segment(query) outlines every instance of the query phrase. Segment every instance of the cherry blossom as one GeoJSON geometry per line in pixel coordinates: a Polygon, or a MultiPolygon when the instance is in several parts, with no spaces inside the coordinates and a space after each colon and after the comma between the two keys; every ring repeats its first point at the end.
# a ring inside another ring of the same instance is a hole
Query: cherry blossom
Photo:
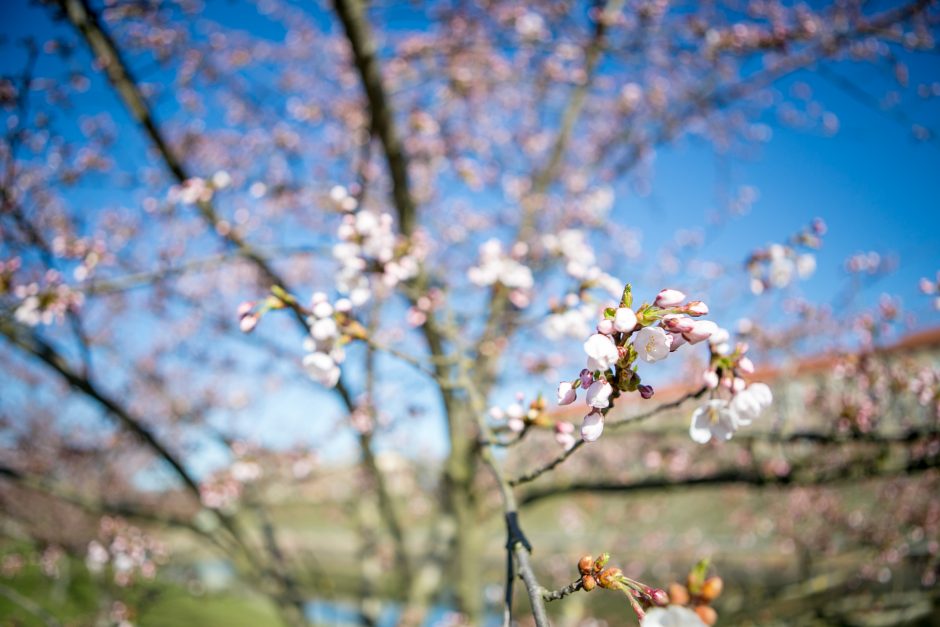
{"type": "Polygon", "coordinates": [[[588,405],[596,409],[602,409],[609,406],[609,399],[614,389],[607,380],[602,378],[595,381],[586,391],[586,401],[588,405]]]}
{"type": "Polygon", "coordinates": [[[679,306],[685,299],[686,295],[680,291],[673,289],[663,289],[658,293],[654,302],[655,306],[666,309],[679,306]]]}
{"type": "Polygon", "coordinates": [[[637,323],[637,319],[636,315],[632,309],[625,307],[620,307],[616,309],[613,320],[613,326],[616,331],[623,333],[628,333],[634,330],[637,323]]]}
{"type": "Polygon", "coordinates": [[[732,399],[730,408],[737,426],[744,426],[749,425],[766,409],[772,404],[772,392],[767,384],[759,383],[754,383],[738,393],[732,399]]]}
{"type": "Polygon", "coordinates": [[[711,399],[694,411],[692,415],[689,434],[693,441],[703,444],[708,442],[713,438],[720,441],[726,441],[731,439],[738,425],[738,419],[730,407],[728,401],[721,399],[711,399]]]}
{"type": "Polygon", "coordinates": [[[496,239],[491,239],[480,246],[479,252],[480,256],[479,264],[468,269],[468,279],[477,286],[487,286],[496,283],[500,283],[511,289],[529,290],[533,287],[534,282],[531,270],[520,262],[503,252],[502,243],[496,239]]]}
{"type": "Polygon", "coordinates": [[[601,437],[604,427],[604,417],[602,413],[596,410],[587,414],[584,418],[580,430],[582,439],[587,442],[593,442],[601,437]]]}
{"type": "Polygon", "coordinates": [[[619,358],[619,353],[614,342],[609,336],[598,333],[589,337],[584,344],[584,350],[588,357],[587,368],[592,371],[606,370],[616,363],[619,358]]]}
{"type": "Polygon", "coordinates": [[[672,342],[671,336],[661,327],[645,327],[637,332],[633,343],[640,359],[649,363],[653,363],[665,359],[669,355],[672,342]]]}
{"type": "Polygon", "coordinates": [[[340,375],[340,369],[333,357],[329,354],[322,352],[314,352],[307,355],[303,358],[303,365],[308,375],[316,381],[327,387],[333,387],[338,383],[340,375]]]}
{"type": "Polygon", "coordinates": [[[576,400],[576,391],[570,381],[564,381],[559,384],[557,392],[558,400],[558,405],[566,405],[570,404],[576,400]]]}

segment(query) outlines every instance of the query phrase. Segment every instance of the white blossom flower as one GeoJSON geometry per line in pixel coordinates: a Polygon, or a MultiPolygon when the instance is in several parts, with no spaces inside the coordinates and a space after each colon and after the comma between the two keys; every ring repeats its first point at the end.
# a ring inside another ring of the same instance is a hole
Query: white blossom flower
{"type": "Polygon", "coordinates": [[[790,259],[786,257],[775,257],[771,262],[768,269],[768,277],[771,285],[778,288],[786,287],[792,280],[794,272],[796,269],[794,262],[790,259]]]}
{"type": "Polygon", "coordinates": [[[621,307],[616,310],[613,322],[613,326],[618,332],[627,333],[632,332],[637,323],[637,318],[635,313],[631,308],[621,307]]]}
{"type": "Polygon", "coordinates": [[[703,444],[709,442],[712,438],[725,441],[730,440],[737,427],[737,420],[727,401],[719,399],[713,399],[708,401],[693,412],[690,425],[690,436],[694,442],[703,444]]]}
{"type": "Polygon", "coordinates": [[[810,253],[805,253],[798,256],[796,262],[796,267],[799,278],[805,279],[811,276],[816,271],[816,259],[814,255],[810,253]]]}
{"type": "Polygon", "coordinates": [[[659,327],[645,327],[638,331],[634,340],[634,346],[637,351],[639,358],[646,362],[651,363],[664,359],[669,355],[672,340],[669,334],[663,329],[659,327]]]}
{"type": "Polygon", "coordinates": [[[527,290],[533,288],[534,280],[531,269],[511,257],[504,254],[502,244],[495,238],[483,243],[479,249],[479,264],[468,269],[467,275],[469,280],[476,285],[483,287],[499,282],[509,288],[527,290]]]}
{"type": "Polygon", "coordinates": [[[596,441],[602,434],[604,427],[604,416],[600,412],[595,410],[586,415],[583,420],[581,427],[581,436],[584,441],[589,442],[596,441]]]}
{"type": "Polygon", "coordinates": [[[772,392],[766,384],[760,383],[754,383],[735,395],[731,402],[731,409],[738,426],[746,426],[751,424],[753,420],[757,419],[772,402],[772,392]]]}
{"type": "Polygon", "coordinates": [[[563,312],[548,315],[542,326],[542,332],[549,340],[557,340],[563,337],[581,338],[590,333],[590,325],[589,321],[594,312],[589,312],[587,307],[581,308],[573,308],[563,312]]]}
{"type": "Polygon", "coordinates": [[[755,395],[764,406],[767,407],[772,403],[773,395],[770,387],[763,383],[757,382],[758,383],[753,383],[747,388],[751,393],[755,395]]]}
{"type": "Polygon", "coordinates": [[[702,380],[705,385],[710,389],[714,389],[718,387],[719,383],[719,378],[717,372],[709,369],[703,372],[702,380]]]}
{"type": "Polygon", "coordinates": [[[602,378],[593,382],[586,392],[586,401],[589,406],[598,409],[602,409],[609,406],[609,398],[613,391],[612,385],[606,379],[602,378]]]}
{"type": "Polygon", "coordinates": [[[325,318],[314,321],[311,327],[310,332],[313,338],[319,342],[327,341],[335,338],[338,334],[338,326],[333,318],[325,318]]]}
{"type": "Polygon", "coordinates": [[[340,370],[331,356],[323,352],[314,352],[305,356],[303,360],[303,364],[309,376],[323,385],[327,387],[333,387],[337,384],[340,374],[340,370]]]}
{"type": "Polygon", "coordinates": [[[610,337],[599,333],[590,336],[584,344],[584,349],[588,357],[587,368],[592,371],[601,370],[606,370],[618,361],[619,357],[619,353],[616,345],[610,337]]]}
{"type": "MultiPolygon", "coordinates": [[[[712,352],[718,355],[726,355],[731,352],[730,335],[726,329],[716,326],[716,330],[713,331],[708,339],[709,341],[712,352]]],[[[701,321],[705,323],[709,321],[701,321]]]]}
{"type": "Polygon", "coordinates": [[[332,315],[334,310],[332,305],[327,301],[323,300],[316,303],[313,307],[312,311],[313,315],[317,318],[326,318],[332,315]]]}
{"type": "Polygon", "coordinates": [[[558,405],[567,405],[572,403],[576,398],[576,391],[573,387],[571,381],[563,381],[559,384],[557,392],[558,400],[558,405]]]}
{"type": "Polygon", "coordinates": [[[695,612],[685,607],[676,605],[671,605],[665,608],[653,608],[646,612],[644,619],[640,622],[640,627],[707,627],[695,612]]]}

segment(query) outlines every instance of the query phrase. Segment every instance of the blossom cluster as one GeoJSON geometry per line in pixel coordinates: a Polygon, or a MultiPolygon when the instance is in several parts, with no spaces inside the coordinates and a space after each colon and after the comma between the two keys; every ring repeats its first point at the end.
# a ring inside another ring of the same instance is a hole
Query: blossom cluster
{"type": "Polygon", "coordinates": [[[929,279],[925,277],[921,278],[919,282],[919,287],[922,293],[929,296],[934,296],[934,300],[933,302],[934,308],[940,311],[940,271],[938,271],[934,280],[929,279]]]}
{"type": "Polygon", "coordinates": [[[342,298],[331,304],[325,293],[317,292],[311,298],[311,315],[307,317],[307,323],[310,333],[304,342],[304,348],[308,353],[303,360],[303,365],[310,377],[327,387],[334,387],[339,380],[340,374],[339,366],[345,359],[345,352],[343,345],[346,341],[341,332],[337,318],[342,319],[352,308],[352,302],[348,299],[342,298]]]}
{"type": "Polygon", "coordinates": [[[413,236],[410,242],[395,233],[393,216],[386,212],[375,212],[366,208],[360,208],[356,199],[343,186],[335,186],[330,193],[330,199],[338,209],[344,212],[337,234],[340,242],[333,246],[333,257],[339,264],[336,280],[338,290],[348,297],[353,306],[360,306],[369,301],[376,290],[388,290],[418,274],[420,263],[426,256],[427,248],[420,233],[413,236]]]}
{"type": "Polygon", "coordinates": [[[807,250],[818,250],[821,245],[821,238],[826,232],[827,228],[825,222],[817,218],[809,226],[790,238],[789,242],[785,244],[776,243],[752,252],[745,265],[750,276],[750,288],[753,294],[760,294],[771,288],[780,289],[792,283],[795,278],[804,279],[809,278],[816,270],[816,259],[814,254],[807,250]]]}
{"type": "Polygon", "coordinates": [[[739,342],[732,348],[729,331],[719,327],[709,338],[710,358],[709,367],[703,372],[703,382],[711,391],[711,398],[693,412],[689,432],[693,441],[704,444],[712,440],[728,441],[739,428],[749,425],[769,407],[773,398],[771,390],[765,383],[748,383],[742,376],[754,374],[754,365],[747,355],[748,344],[739,342]]]}
{"type": "Polygon", "coordinates": [[[531,269],[522,262],[528,251],[528,246],[522,242],[518,242],[513,246],[508,254],[504,251],[502,243],[497,239],[493,238],[483,243],[479,249],[479,260],[476,266],[469,268],[467,274],[469,281],[478,286],[490,286],[498,283],[510,290],[509,295],[510,301],[519,308],[525,308],[530,302],[532,289],[534,281],[531,269]]]}
{"type": "Polygon", "coordinates": [[[255,459],[252,451],[249,446],[241,442],[234,442],[231,447],[236,459],[232,464],[215,472],[200,484],[200,497],[204,506],[211,509],[230,510],[241,497],[245,485],[256,482],[262,478],[264,471],[260,463],[255,459]]]}
{"type": "Polygon", "coordinates": [[[122,519],[105,516],[100,522],[98,538],[89,543],[86,554],[86,565],[91,572],[100,573],[109,565],[112,569],[115,583],[122,587],[130,585],[139,577],[151,579],[155,576],[157,567],[167,559],[166,548],[158,541],[144,534],[140,529],[129,524],[122,519]]]}
{"type": "MultiPolygon", "coordinates": [[[[44,272],[42,285],[35,281],[28,283],[12,286],[12,294],[19,302],[15,309],[14,316],[17,321],[28,326],[36,326],[40,324],[48,325],[62,322],[68,312],[77,310],[84,304],[84,294],[73,289],[63,282],[61,274],[57,271],[51,269],[44,272]]],[[[4,268],[0,267],[0,273],[4,268]]]]}
{"type": "Polygon", "coordinates": [[[543,236],[541,243],[547,253],[561,258],[567,275],[578,282],[578,290],[566,294],[562,302],[552,305],[551,312],[542,324],[542,332],[548,339],[555,340],[565,337],[580,338],[590,333],[592,321],[597,315],[597,306],[588,299],[591,288],[599,288],[608,292],[615,298],[622,294],[622,282],[605,272],[597,265],[595,256],[586,238],[584,231],[576,229],[566,229],[556,234],[550,234],[543,236]]]}
{"type": "Polygon", "coordinates": [[[641,383],[636,364],[640,361],[651,363],[663,360],[684,344],[696,344],[710,338],[719,328],[714,322],[695,319],[708,314],[708,306],[699,300],[686,303],[686,295],[675,289],[662,289],[651,304],[644,304],[633,310],[631,286],[626,285],[619,306],[606,308],[596,330],[583,344],[587,359],[586,366],[576,379],[559,383],[556,399],[561,406],[576,401],[578,388],[585,389],[585,401],[590,409],[581,426],[581,438],[588,442],[597,440],[603,432],[605,415],[616,398],[623,392],[638,392],[645,399],[651,398],[655,392],[652,387],[641,383]]]}
{"type": "MultiPolygon", "coordinates": [[[[167,196],[170,202],[188,205],[211,202],[215,193],[230,186],[232,182],[231,176],[227,171],[219,170],[209,180],[198,177],[193,177],[171,187],[167,196]]],[[[257,193],[253,193],[257,198],[257,193]]]]}
{"type": "Polygon", "coordinates": [[[872,277],[887,274],[892,272],[897,268],[898,260],[895,255],[883,255],[875,251],[869,251],[867,252],[858,252],[853,254],[846,259],[844,263],[844,268],[847,273],[851,275],[867,275],[872,277]]]}
{"type": "Polygon", "coordinates": [[[587,554],[578,561],[578,569],[580,576],[578,586],[586,592],[590,592],[599,587],[603,589],[618,591],[626,596],[638,618],[644,620],[646,609],[665,606],[669,601],[668,595],[664,590],[652,587],[626,576],[620,568],[608,565],[610,557],[606,552],[595,558],[587,554]]]}
{"type": "Polygon", "coordinates": [[[505,429],[513,433],[520,433],[532,426],[549,426],[549,419],[545,413],[546,403],[541,394],[526,405],[524,401],[524,393],[516,393],[515,401],[505,407],[493,406],[489,409],[488,414],[497,431],[505,429]]]}

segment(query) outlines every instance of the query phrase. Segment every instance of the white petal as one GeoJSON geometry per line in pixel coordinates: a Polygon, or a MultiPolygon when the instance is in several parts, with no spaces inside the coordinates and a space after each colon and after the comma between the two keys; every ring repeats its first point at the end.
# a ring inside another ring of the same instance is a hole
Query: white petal
{"type": "Polygon", "coordinates": [[[587,442],[592,442],[597,440],[602,434],[604,427],[604,416],[598,412],[591,412],[584,417],[581,427],[581,438],[587,442]]]}

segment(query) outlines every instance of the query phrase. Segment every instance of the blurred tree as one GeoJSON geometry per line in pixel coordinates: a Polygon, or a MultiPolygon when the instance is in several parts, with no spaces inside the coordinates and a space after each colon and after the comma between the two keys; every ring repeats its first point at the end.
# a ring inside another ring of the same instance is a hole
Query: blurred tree
{"type": "MultiPolygon", "coordinates": [[[[641,254],[636,226],[614,209],[618,192],[649,189],[653,156],[663,146],[694,136],[721,151],[767,138],[766,114],[774,109],[796,125],[832,130],[838,120],[817,105],[800,117],[775,87],[782,78],[816,68],[863,102],[878,98],[839,73],[849,62],[889,68],[902,87],[910,82],[907,59],[936,52],[937,11],[932,2],[745,3],[575,2],[289,3],[105,2],[61,0],[28,8],[48,24],[18,24],[17,62],[0,81],[5,134],[0,152],[0,327],[4,341],[0,495],[12,534],[44,555],[54,546],[113,576],[99,615],[121,624],[151,601],[125,590],[156,575],[176,529],[224,558],[248,587],[269,597],[285,624],[306,624],[309,600],[355,595],[362,623],[377,624],[384,598],[402,601],[401,624],[420,624],[445,593],[469,624],[483,624],[489,550],[506,545],[505,621],[513,611],[513,581],[522,578],[535,624],[548,624],[546,602],[569,597],[590,581],[623,592],[640,617],[665,594],[602,566],[583,568],[575,583],[551,592],[532,559],[516,506],[580,492],[643,492],[701,485],[816,486],[875,477],[913,477],[912,494],[936,484],[938,399],[937,361],[892,367],[879,351],[879,331],[900,319],[888,302],[858,324],[867,343],[862,357],[839,357],[840,388],[819,390],[813,419],[746,428],[768,404],[743,344],[703,317],[710,308],[664,285],[699,285],[714,310],[739,316],[743,295],[769,294],[811,274],[825,225],[819,220],[784,243],[739,253],[746,267],[696,279],[677,270],[696,245],[693,237],[663,261],[641,254]],[[358,548],[303,544],[303,534],[321,520],[286,521],[283,510],[296,502],[314,505],[302,515],[332,520],[358,548]],[[708,396],[693,418],[692,438],[722,441],[744,426],[735,448],[676,439],[668,413],[708,396]],[[546,378],[563,380],[557,399],[566,404],[585,387],[589,409],[577,416],[582,432],[536,393],[546,378]],[[592,445],[602,431],[655,418],[659,428],[592,445]],[[679,390],[660,385],[649,364],[667,358],[671,379],[690,381],[679,390]],[[357,448],[355,469],[331,451],[352,440],[357,448]],[[692,346],[707,339],[708,361],[681,358],[692,346]],[[506,523],[506,539],[494,537],[495,510],[506,523]],[[890,415],[899,402],[917,410],[890,415]]],[[[740,329],[761,356],[803,351],[800,337],[842,338],[849,321],[805,304],[800,312],[740,329]]],[[[788,497],[791,521],[780,525],[808,555],[826,551],[836,534],[828,526],[807,534],[786,526],[825,509],[833,525],[861,532],[850,505],[807,488],[788,497]]],[[[886,553],[915,528],[923,541],[937,530],[937,501],[912,498],[875,540],[886,553]]],[[[583,537],[560,549],[559,587],[573,579],[583,537]]],[[[5,585],[6,600],[51,625],[51,613],[5,585]]],[[[722,222],[746,210],[755,194],[747,189],[728,201],[722,222]]],[[[713,621],[707,595],[689,585],[700,618],[713,621]]],[[[920,567],[926,583],[939,566],[935,541],[920,567]]],[[[929,129],[897,113],[918,140],[934,141],[929,129]]],[[[634,541],[641,538],[622,517],[604,523],[634,541]]],[[[778,400],[790,380],[774,375],[778,400]]],[[[788,400],[776,415],[800,416],[788,400]]]]}

